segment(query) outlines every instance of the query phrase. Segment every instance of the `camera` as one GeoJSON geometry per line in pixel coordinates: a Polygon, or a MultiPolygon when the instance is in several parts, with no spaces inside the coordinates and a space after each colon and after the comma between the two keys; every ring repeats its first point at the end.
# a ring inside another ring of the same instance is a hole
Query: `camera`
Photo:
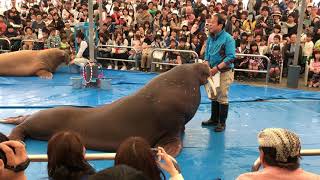
{"type": "Polygon", "coordinates": [[[3,162],[5,166],[7,163],[7,159],[5,154],[3,150],[1,148],[0,151],[0,158],[3,162]]]}
{"type": "MultiPolygon", "coordinates": [[[[6,167],[7,164],[7,158],[5,153],[1,148],[0,150],[0,158],[3,162],[6,167]]],[[[13,151],[15,154],[15,150],[11,147],[9,146],[13,151]]]]}
{"type": "MultiPolygon", "coordinates": [[[[0,159],[3,161],[4,165],[5,168],[13,171],[16,172],[24,171],[29,165],[30,163],[30,159],[28,159],[24,162],[20,164],[15,166],[11,166],[7,164],[7,160],[6,155],[2,149],[0,149],[0,159]]],[[[13,151],[15,154],[15,150],[11,147],[9,146],[13,151]]]]}

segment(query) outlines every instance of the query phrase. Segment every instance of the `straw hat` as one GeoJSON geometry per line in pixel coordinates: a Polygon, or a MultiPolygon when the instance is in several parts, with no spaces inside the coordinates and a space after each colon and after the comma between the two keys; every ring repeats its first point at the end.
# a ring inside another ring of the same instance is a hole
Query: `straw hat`
{"type": "Polygon", "coordinates": [[[282,17],[282,15],[280,11],[276,11],[272,13],[272,16],[277,16],[282,17]]]}

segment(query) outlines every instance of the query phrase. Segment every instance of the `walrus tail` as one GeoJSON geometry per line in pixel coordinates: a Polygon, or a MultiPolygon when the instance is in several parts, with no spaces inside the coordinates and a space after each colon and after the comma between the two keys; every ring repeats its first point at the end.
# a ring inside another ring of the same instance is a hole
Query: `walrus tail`
{"type": "Polygon", "coordinates": [[[19,115],[21,116],[13,117],[9,117],[4,119],[0,119],[0,123],[9,124],[13,124],[17,125],[20,124],[26,120],[30,115],[24,115],[26,116],[19,115]]]}

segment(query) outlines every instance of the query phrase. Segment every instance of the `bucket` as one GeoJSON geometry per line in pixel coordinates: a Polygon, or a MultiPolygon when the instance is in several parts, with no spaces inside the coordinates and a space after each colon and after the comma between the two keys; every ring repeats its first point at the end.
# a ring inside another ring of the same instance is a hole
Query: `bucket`
{"type": "Polygon", "coordinates": [[[105,78],[101,78],[100,81],[100,88],[104,90],[111,90],[112,89],[111,84],[111,79],[105,78]]]}
{"type": "Polygon", "coordinates": [[[82,77],[71,77],[70,80],[71,78],[71,82],[72,88],[76,89],[80,89],[82,86],[82,77]]]}

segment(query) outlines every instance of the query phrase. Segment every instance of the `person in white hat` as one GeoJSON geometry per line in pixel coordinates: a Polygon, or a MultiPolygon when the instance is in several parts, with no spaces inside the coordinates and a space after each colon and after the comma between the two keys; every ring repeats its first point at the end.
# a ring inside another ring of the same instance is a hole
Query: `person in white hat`
{"type": "Polygon", "coordinates": [[[299,137],[294,133],[286,129],[280,128],[267,128],[262,131],[258,134],[258,138],[260,157],[260,161],[263,167],[263,170],[254,172],[241,174],[236,180],[291,180],[319,180],[320,176],[316,174],[309,172],[305,171],[300,168],[300,158],[301,143],[299,137]]]}

